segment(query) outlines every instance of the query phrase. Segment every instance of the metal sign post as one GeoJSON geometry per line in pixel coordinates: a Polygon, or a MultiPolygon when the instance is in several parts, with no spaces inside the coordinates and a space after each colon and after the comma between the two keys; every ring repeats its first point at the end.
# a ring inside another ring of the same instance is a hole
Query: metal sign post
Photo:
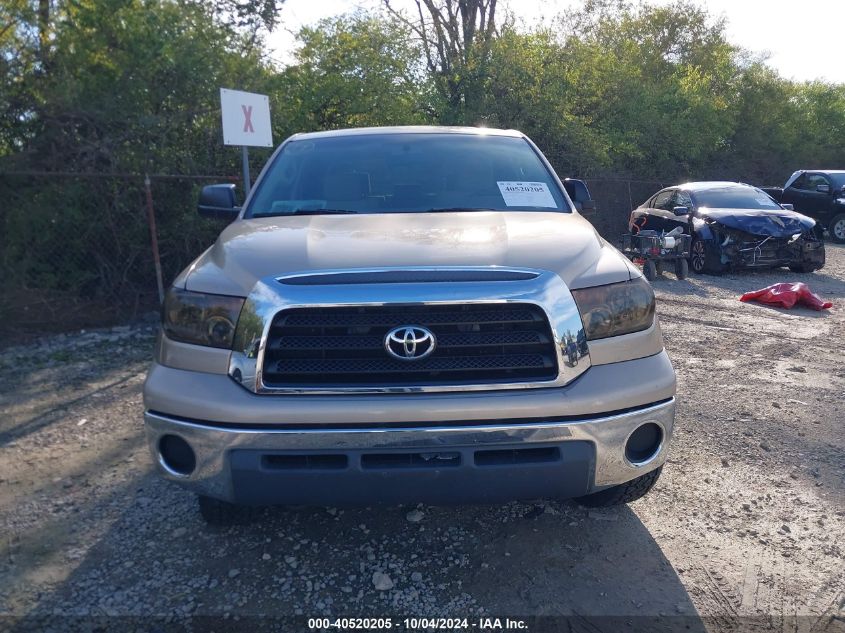
{"type": "Polygon", "coordinates": [[[249,196],[251,186],[248,149],[246,145],[242,146],[242,157],[243,179],[245,195],[249,196]]]}
{"type": "Polygon", "coordinates": [[[251,187],[249,168],[248,146],[267,147],[272,147],[272,134],[268,96],[259,94],[232,90],[221,88],[220,92],[223,135],[225,145],[240,145],[242,149],[242,159],[245,195],[249,194],[251,187]]]}

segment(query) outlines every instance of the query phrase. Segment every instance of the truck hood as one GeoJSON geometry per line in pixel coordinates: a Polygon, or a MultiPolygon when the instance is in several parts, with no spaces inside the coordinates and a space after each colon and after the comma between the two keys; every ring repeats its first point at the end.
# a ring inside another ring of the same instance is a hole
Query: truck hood
{"type": "Polygon", "coordinates": [[[701,220],[715,222],[730,228],[761,236],[786,237],[812,229],[816,225],[814,220],[799,213],[785,210],[733,209],[711,209],[707,208],[698,210],[697,215],[701,220]]]}
{"type": "Polygon", "coordinates": [[[602,239],[588,221],[576,214],[541,212],[492,212],[479,212],[290,216],[238,220],[227,227],[212,246],[178,277],[174,284],[192,291],[246,296],[260,278],[297,272],[354,269],[429,266],[496,266],[543,269],[557,273],[571,289],[623,281],[639,274],[621,254],[602,239]]]}

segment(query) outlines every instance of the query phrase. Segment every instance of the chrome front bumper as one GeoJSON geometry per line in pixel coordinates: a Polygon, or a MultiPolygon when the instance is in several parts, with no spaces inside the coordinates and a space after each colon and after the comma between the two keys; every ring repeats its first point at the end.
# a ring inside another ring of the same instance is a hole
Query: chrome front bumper
{"type": "MultiPolygon", "coordinates": [[[[465,456],[457,469],[427,467],[419,472],[425,489],[442,484],[445,495],[466,481],[485,490],[502,484],[504,490],[516,478],[520,480],[515,495],[530,498],[533,483],[539,496],[552,489],[559,496],[575,496],[626,482],[664,464],[673,429],[675,400],[671,398],[660,403],[612,415],[579,416],[573,419],[512,421],[394,428],[331,428],[305,429],[246,427],[188,421],[149,411],[144,415],[152,458],[163,476],[198,493],[230,501],[256,500],[253,492],[242,489],[246,486],[278,489],[278,497],[268,491],[266,502],[313,500],[315,506],[334,498],[328,493],[338,484],[357,480],[356,493],[366,488],[368,503],[380,502],[380,484],[391,485],[417,472],[413,468],[385,471],[362,468],[362,459],[366,454],[407,452],[436,453],[452,452],[465,456]],[[481,479],[473,478],[478,472],[462,474],[462,468],[473,469],[471,455],[481,449],[510,451],[534,447],[558,447],[561,460],[556,467],[528,464],[498,465],[484,472],[481,479]],[[264,472],[262,459],[251,459],[262,454],[319,454],[346,455],[345,468],[336,470],[284,471],[264,472]],[[166,467],[158,450],[161,437],[169,434],[184,438],[196,453],[196,467],[190,475],[181,475],[166,467]],[[646,461],[631,463],[625,457],[625,443],[635,429],[648,422],[657,424],[664,433],[659,449],[646,461]],[[307,495],[285,496],[286,481],[293,487],[315,485],[307,495]],[[557,475],[573,479],[572,485],[548,486],[548,479],[557,475]],[[565,463],[570,454],[578,454],[577,465],[565,463]],[[574,451],[578,447],[588,448],[587,452],[574,451]],[[243,469],[252,471],[244,478],[243,469]]],[[[489,497],[481,489],[477,495],[471,490],[458,490],[455,499],[462,502],[476,498],[481,502],[489,497]]],[[[402,482],[397,493],[414,488],[402,482]]],[[[387,501],[397,501],[396,495],[389,495],[387,501]]]]}

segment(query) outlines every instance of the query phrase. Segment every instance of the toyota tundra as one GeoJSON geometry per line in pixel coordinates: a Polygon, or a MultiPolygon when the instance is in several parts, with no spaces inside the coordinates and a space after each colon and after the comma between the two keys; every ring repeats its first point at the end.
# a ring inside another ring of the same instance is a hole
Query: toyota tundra
{"type": "Polygon", "coordinates": [[[655,314],[655,297],[643,274],[598,234],[578,210],[594,208],[591,200],[573,200],[541,151],[521,132],[471,128],[397,127],[294,134],[270,158],[242,206],[236,206],[234,185],[208,185],[200,194],[199,213],[231,221],[215,242],[176,278],[166,296],[155,356],[144,387],[145,421],[151,453],[161,475],[197,493],[201,515],[209,522],[228,522],[255,505],[356,505],[378,503],[488,503],[515,499],[574,498],[590,507],[626,503],[641,497],[658,481],[673,429],[676,382],[655,314]]]}

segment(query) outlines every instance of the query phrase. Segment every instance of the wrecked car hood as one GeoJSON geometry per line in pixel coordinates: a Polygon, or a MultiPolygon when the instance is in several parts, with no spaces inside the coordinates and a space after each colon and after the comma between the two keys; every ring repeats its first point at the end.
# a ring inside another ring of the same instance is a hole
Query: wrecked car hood
{"type": "Polygon", "coordinates": [[[785,210],[778,211],[754,209],[718,209],[702,208],[697,211],[697,217],[706,222],[715,222],[729,228],[761,236],[788,237],[812,229],[816,224],[814,220],[799,213],[785,210]]]}

